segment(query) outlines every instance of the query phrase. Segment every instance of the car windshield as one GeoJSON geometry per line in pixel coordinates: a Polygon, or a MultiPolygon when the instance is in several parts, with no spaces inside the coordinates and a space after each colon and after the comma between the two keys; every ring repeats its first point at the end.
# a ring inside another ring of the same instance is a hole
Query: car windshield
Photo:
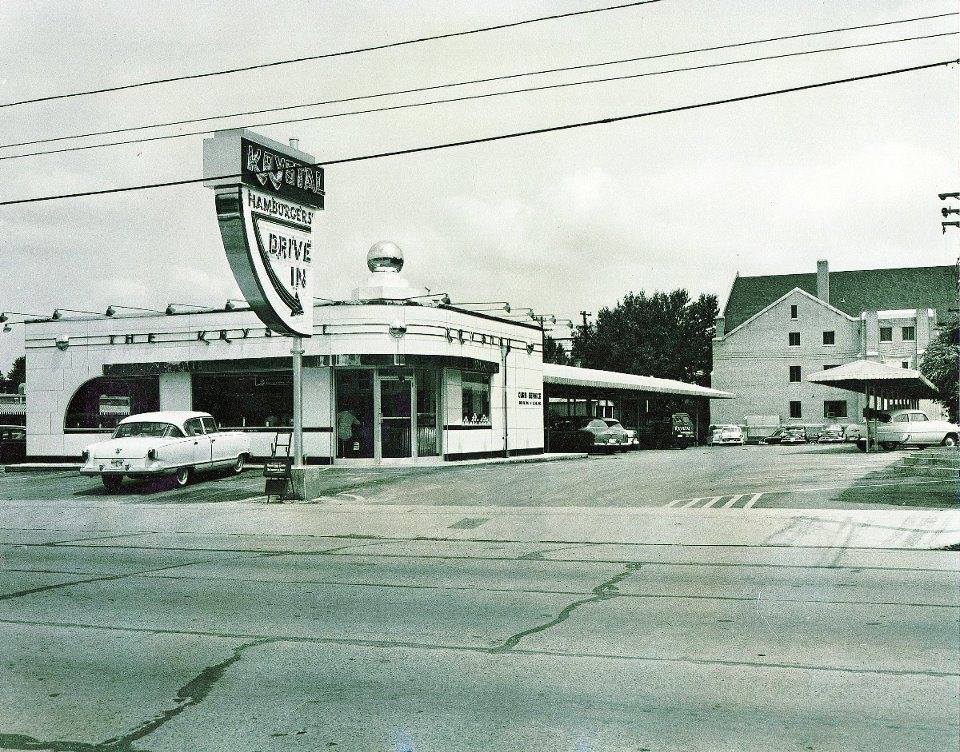
{"type": "Polygon", "coordinates": [[[691,418],[685,412],[680,414],[674,414],[672,417],[672,422],[675,427],[688,428],[692,428],[693,424],[691,418]]]}
{"type": "Polygon", "coordinates": [[[615,419],[603,419],[606,425],[611,428],[618,427],[622,427],[619,421],[615,419]]]}
{"type": "Polygon", "coordinates": [[[120,438],[144,436],[149,437],[177,437],[182,436],[182,432],[173,424],[163,422],[143,421],[136,421],[120,424],[113,434],[113,438],[120,438]]]}

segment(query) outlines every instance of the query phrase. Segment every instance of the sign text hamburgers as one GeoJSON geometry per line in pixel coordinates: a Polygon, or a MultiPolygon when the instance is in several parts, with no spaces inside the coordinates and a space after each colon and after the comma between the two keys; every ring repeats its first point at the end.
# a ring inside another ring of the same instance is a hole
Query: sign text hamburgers
{"type": "Polygon", "coordinates": [[[311,336],[313,327],[312,226],[316,211],[323,208],[323,169],[315,166],[311,156],[248,131],[222,131],[204,142],[205,185],[216,189],[216,210],[226,255],[243,295],[263,322],[274,331],[290,335],[311,336]]]}

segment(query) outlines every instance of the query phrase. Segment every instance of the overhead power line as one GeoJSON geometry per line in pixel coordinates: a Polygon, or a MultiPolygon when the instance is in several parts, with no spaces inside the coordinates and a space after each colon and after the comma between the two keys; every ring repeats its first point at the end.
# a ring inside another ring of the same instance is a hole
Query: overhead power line
{"type": "MultiPolygon", "coordinates": [[[[315,115],[245,124],[233,127],[240,128],[258,128],[285,124],[305,122],[408,109],[490,98],[508,95],[536,92],[685,72],[710,69],[839,51],[888,45],[948,36],[958,36],[960,32],[954,31],[909,37],[762,56],[738,60],[661,70],[521,88],[478,94],[468,94],[454,97],[320,115],[315,115]]],[[[179,133],[148,136],[94,144],[71,146],[0,156],[0,161],[126,145],[184,138],[211,133],[210,128],[179,133]]],[[[455,86],[460,84],[453,83],[446,86],[455,86]]],[[[371,98],[384,95],[370,95],[371,98]]]]}
{"type": "MultiPolygon", "coordinates": [[[[313,166],[326,167],[330,166],[494,142],[600,125],[605,125],[643,118],[759,99],[879,78],[951,65],[960,64],[960,59],[950,59],[936,62],[802,85],[745,95],[636,113],[533,129],[443,143],[316,162],[313,166]]],[[[240,178],[240,173],[178,180],[111,188],[0,201],[0,206],[17,205],[91,196],[95,196],[186,185],[240,178]]]]}
{"type": "Polygon", "coordinates": [[[514,79],[519,78],[637,62],[736,48],[858,30],[896,25],[960,15],[958,12],[907,18],[855,26],[842,27],[712,46],[661,53],[576,65],[543,69],[390,91],[320,101],[244,111],[88,132],[2,144],[0,148],[8,148],[119,134],[164,127],[170,127],[231,118],[256,115],[378,98],[514,79]]]}
{"type": "Polygon", "coordinates": [[[347,56],[453,38],[474,35],[492,31],[509,29],[537,23],[636,7],[660,2],[662,0],[636,0],[631,2],[548,15],[459,31],[426,36],[350,49],[223,69],[148,80],[126,84],[90,89],[1,103],[0,108],[132,89],[187,80],[193,80],[270,68],[297,63],[347,56]]]}

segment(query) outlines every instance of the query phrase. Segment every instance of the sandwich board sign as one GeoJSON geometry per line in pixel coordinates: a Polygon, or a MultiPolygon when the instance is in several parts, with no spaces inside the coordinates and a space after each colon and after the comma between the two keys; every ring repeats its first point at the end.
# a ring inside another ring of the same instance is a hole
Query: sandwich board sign
{"type": "Polygon", "coordinates": [[[324,197],[323,169],[314,165],[315,159],[310,155],[244,128],[217,132],[203,143],[204,185],[215,190],[215,203],[222,240],[228,261],[244,297],[267,327],[281,334],[309,337],[313,331],[312,225],[316,212],[323,209],[324,197]]]}

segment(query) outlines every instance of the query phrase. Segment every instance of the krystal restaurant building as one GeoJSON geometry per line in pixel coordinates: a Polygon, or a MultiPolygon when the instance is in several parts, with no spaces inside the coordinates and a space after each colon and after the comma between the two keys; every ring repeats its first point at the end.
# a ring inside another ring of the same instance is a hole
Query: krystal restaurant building
{"type": "MultiPolygon", "coordinates": [[[[677,381],[543,364],[543,329],[538,323],[482,313],[446,303],[423,288],[411,287],[402,276],[403,254],[393,243],[379,243],[368,253],[369,281],[348,300],[316,304],[313,336],[304,339],[303,373],[304,451],[308,464],[388,461],[398,459],[431,461],[541,454],[549,449],[544,425],[549,414],[578,404],[592,411],[599,400],[611,400],[619,415],[651,409],[651,398],[707,400],[733,395],[677,381]]],[[[87,444],[100,440],[126,415],[156,410],[200,410],[212,413],[222,426],[250,432],[255,456],[268,456],[278,432],[288,431],[292,420],[291,339],[271,333],[250,309],[188,310],[172,306],[164,313],[63,318],[31,321],[25,324],[27,457],[34,459],[74,459],[87,444]]]]}

